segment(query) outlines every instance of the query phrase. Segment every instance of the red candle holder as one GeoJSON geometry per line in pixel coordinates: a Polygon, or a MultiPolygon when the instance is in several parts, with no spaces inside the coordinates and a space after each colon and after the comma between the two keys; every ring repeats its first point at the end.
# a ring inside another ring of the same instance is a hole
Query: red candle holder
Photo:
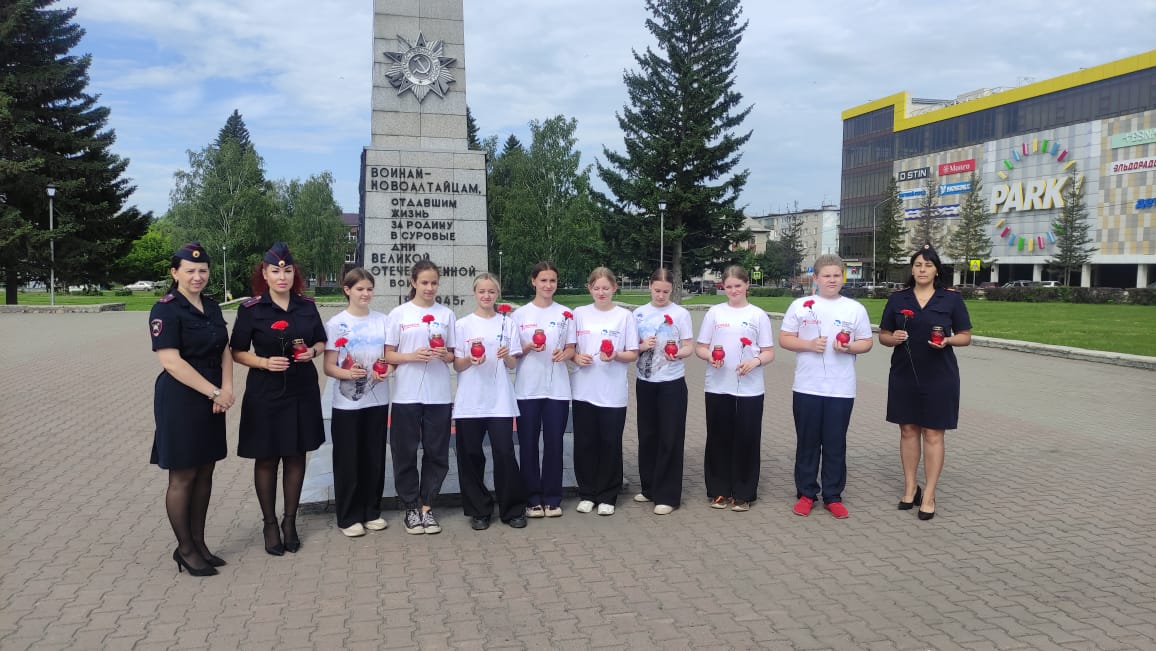
{"type": "Polygon", "coordinates": [[[725,352],[722,345],[715,345],[710,356],[713,361],[722,361],[725,357],[725,352]]]}
{"type": "Polygon", "coordinates": [[[388,371],[388,365],[384,357],[379,357],[374,363],[372,367],[374,372],[381,376],[385,376],[388,371]]]}
{"type": "Polygon", "coordinates": [[[294,360],[301,360],[308,352],[309,348],[305,343],[303,339],[298,338],[292,341],[292,349],[294,360]]]}
{"type": "Polygon", "coordinates": [[[945,336],[944,328],[941,326],[933,326],[931,330],[931,342],[937,345],[939,345],[943,343],[946,337],[945,336]]]}
{"type": "Polygon", "coordinates": [[[543,329],[536,329],[532,336],[532,342],[535,347],[541,347],[545,345],[547,341],[547,338],[543,329]]]}
{"type": "Polygon", "coordinates": [[[430,337],[429,342],[429,346],[432,348],[445,348],[445,340],[441,334],[435,334],[430,337]]]}
{"type": "Polygon", "coordinates": [[[665,354],[669,356],[675,356],[679,352],[679,348],[677,344],[674,340],[668,340],[665,345],[664,350],[665,354]]]}
{"type": "Polygon", "coordinates": [[[471,346],[470,351],[470,355],[475,358],[482,358],[485,354],[485,346],[480,342],[474,342],[471,346]]]}
{"type": "Polygon", "coordinates": [[[844,328],[837,334],[835,338],[838,343],[842,346],[846,347],[850,343],[851,339],[851,335],[849,330],[844,328]]]}
{"type": "Polygon", "coordinates": [[[600,352],[605,355],[608,356],[612,355],[615,351],[614,345],[612,341],[608,339],[603,339],[600,346],[600,352]]]}

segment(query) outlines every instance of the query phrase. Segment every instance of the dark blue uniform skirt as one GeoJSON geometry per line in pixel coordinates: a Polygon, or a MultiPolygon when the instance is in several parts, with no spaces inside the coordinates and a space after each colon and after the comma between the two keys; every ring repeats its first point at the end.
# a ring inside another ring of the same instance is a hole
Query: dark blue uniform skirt
{"type": "MultiPolygon", "coordinates": [[[[167,372],[161,372],[155,381],[154,404],[155,430],[151,461],[164,469],[188,469],[224,459],[227,455],[225,414],[212,414],[212,403],[209,399],[171,377],[167,372]]],[[[199,372],[215,385],[220,386],[221,372],[219,363],[214,367],[198,368],[199,372]]]]}

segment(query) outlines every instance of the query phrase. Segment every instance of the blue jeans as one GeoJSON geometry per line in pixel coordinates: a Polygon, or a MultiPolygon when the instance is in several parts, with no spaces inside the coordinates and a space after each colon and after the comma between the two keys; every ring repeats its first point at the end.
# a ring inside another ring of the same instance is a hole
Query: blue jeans
{"type": "Polygon", "coordinates": [[[529,506],[560,507],[562,496],[563,436],[569,412],[569,400],[539,399],[518,400],[520,415],[517,419],[517,424],[520,454],[520,467],[528,497],[527,502],[529,506]]]}

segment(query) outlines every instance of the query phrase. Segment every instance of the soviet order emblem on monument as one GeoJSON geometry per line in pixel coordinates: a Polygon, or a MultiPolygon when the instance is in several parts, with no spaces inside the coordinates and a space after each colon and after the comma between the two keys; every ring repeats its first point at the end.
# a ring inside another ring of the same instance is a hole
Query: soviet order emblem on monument
{"type": "Polygon", "coordinates": [[[472,278],[487,267],[485,179],[485,153],[467,149],[463,14],[461,0],[425,0],[413,3],[375,2],[371,145],[363,150],[361,171],[361,263],[376,276],[375,309],[386,311],[408,299],[410,269],[417,260],[430,259],[442,269],[438,300],[462,314],[468,309],[472,278]]]}

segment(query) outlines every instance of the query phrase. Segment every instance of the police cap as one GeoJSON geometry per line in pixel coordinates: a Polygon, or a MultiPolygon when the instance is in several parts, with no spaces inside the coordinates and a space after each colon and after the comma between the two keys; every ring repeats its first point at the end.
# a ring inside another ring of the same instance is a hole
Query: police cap
{"type": "Polygon", "coordinates": [[[283,267],[289,265],[294,265],[295,262],[286,243],[282,242],[277,242],[266,251],[263,256],[263,261],[270,265],[283,267]]]}
{"type": "Polygon", "coordinates": [[[208,254],[199,242],[194,241],[184,245],[175,252],[173,257],[198,263],[204,263],[209,264],[210,260],[208,254]]]}

